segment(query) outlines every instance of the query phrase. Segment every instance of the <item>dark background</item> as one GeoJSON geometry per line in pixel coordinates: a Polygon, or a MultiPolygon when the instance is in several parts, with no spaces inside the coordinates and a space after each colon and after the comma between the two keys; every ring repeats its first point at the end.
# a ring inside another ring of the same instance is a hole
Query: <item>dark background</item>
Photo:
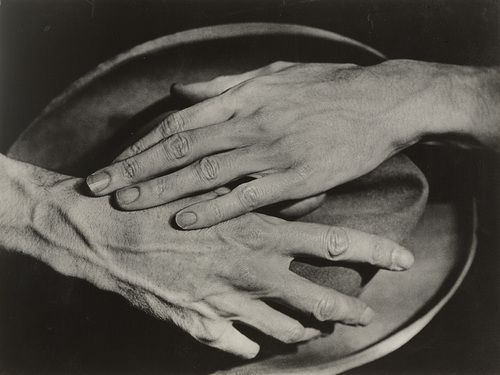
{"type": "MultiPolygon", "coordinates": [[[[388,1],[337,0],[327,1],[258,0],[246,1],[227,0],[209,1],[173,0],[165,1],[99,0],[49,1],[15,1],[1,0],[0,9],[0,151],[4,152],[17,136],[48,102],[74,80],[93,68],[99,63],[135,45],[169,33],[205,25],[251,21],[297,23],[323,28],[351,37],[379,49],[391,58],[404,58],[472,65],[500,65],[500,1],[388,1]]],[[[457,374],[500,373],[500,330],[499,326],[500,298],[498,240],[500,229],[497,218],[500,177],[497,159],[487,155],[475,155],[470,162],[480,175],[478,187],[481,212],[481,229],[478,256],[462,287],[451,301],[425,329],[408,344],[394,353],[351,373],[436,373],[457,374]]],[[[30,305],[51,305],[50,294],[39,291],[38,286],[21,274],[16,275],[0,273],[0,373],[48,373],[55,368],[61,373],[80,373],[80,364],[85,362],[85,348],[97,344],[92,341],[92,317],[106,312],[89,311],[84,305],[65,311],[76,315],[72,319],[86,319],[74,336],[85,342],[38,341],[42,333],[66,329],[58,317],[50,317],[50,307],[40,316],[33,316],[30,305]],[[17,334],[1,335],[14,326],[17,334]]],[[[152,355],[161,355],[161,342],[153,342],[152,355]]],[[[39,272],[40,265],[28,263],[26,271],[39,272]]],[[[119,358],[120,354],[108,347],[111,358],[119,358]]],[[[126,362],[134,363],[134,358],[122,358],[126,362]]]]}

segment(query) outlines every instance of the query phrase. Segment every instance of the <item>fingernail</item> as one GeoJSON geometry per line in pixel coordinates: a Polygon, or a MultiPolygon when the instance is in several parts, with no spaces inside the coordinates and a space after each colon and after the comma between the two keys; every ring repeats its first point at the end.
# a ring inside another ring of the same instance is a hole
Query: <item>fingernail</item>
{"type": "Polygon", "coordinates": [[[260,350],[260,348],[257,344],[256,347],[251,349],[247,354],[246,352],[245,358],[247,359],[251,359],[255,358],[258,354],[260,350]]]}
{"type": "Polygon", "coordinates": [[[401,250],[396,253],[395,258],[393,265],[393,269],[403,271],[401,270],[406,270],[410,268],[413,264],[414,262],[414,258],[412,254],[408,251],[404,250],[401,250]]]}
{"type": "Polygon", "coordinates": [[[181,228],[185,228],[190,226],[196,223],[197,219],[197,217],[195,213],[191,212],[182,212],[176,216],[176,222],[181,228]]]}
{"type": "Polygon", "coordinates": [[[117,163],[118,162],[126,159],[132,156],[129,150],[127,149],[118,155],[113,161],[113,163],[117,163]]]}
{"type": "Polygon", "coordinates": [[[331,231],[328,237],[328,247],[331,257],[333,258],[337,257],[347,251],[350,244],[349,237],[345,229],[341,227],[339,227],[331,231]]]}
{"type": "Polygon", "coordinates": [[[139,189],[136,187],[132,187],[130,188],[124,189],[117,191],[116,195],[117,201],[121,204],[129,204],[135,201],[139,196],[139,189]]]}
{"type": "Polygon", "coordinates": [[[105,189],[109,184],[111,180],[109,175],[105,172],[97,172],[87,177],[86,182],[90,190],[94,193],[98,193],[105,189]]]}
{"type": "Polygon", "coordinates": [[[322,334],[322,332],[316,329],[312,328],[305,328],[305,331],[303,337],[301,341],[308,341],[321,336],[322,334]]]}
{"type": "Polygon", "coordinates": [[[173,83],[170,87],[170,93],[175,96],[181,96],[182,92],[183,85],[179,83],[173,83]]]}
{"type": "Polygon", "coordinates": [[[369,307],[367,307],[361,316],[360,320],[360,324],[363,325],[368,325],[372,320],[375,315],[375,312],[369,307]]]}

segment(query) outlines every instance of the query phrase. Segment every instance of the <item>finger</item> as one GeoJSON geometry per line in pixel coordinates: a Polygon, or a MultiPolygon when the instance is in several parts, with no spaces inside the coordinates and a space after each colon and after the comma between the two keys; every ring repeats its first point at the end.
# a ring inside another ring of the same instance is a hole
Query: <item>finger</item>
{"type": "Polygon", "coordinates": [[[212,190],[231,181],[265,167],[264,161],[262,161],[247,149],[237,149],[231,151],[206,157],[188,166],[170,174],[137,184],[117,191],[116,196],[117,203],[122,209],[133,210],[147,208],[170,202],[197,192],[212,190]]]}
{"type": "Polygon", "coordinates": [[[278,205],[281,207],[277,207],[276,206],[277,210],[272,207],[273,211],[275,211],[278,216],[289,220],[293,220],[305,216],[319,208],[325,202],[326,198],[326,194],[321,194],[315,196],[296,201],[288,202],[284,205],[278,205]]]}
{"type": "Polygon", "coordinates": [[[294,63],[279,61],[263,67],[239,74],[232,75],[220,76],[208,81],[194,83],[185,85],[181,84],[176,84],[171,87],[171,94],[188,100],[192,102],[199,102],[221,94],[230,88],[255,77],[272,73],[293,65],[294,63]]]}
{"type": "Polygon", "coordinates": [[[184,229],[196,229],[210,226],[254,210],[263,206],[289,198],[283,194],[284,189],[294,183],[294,175],[287,173],[275,173],[238,186],[229,193],[213,200],[207,201],[188,207],[181,211],[176,216],[176,221],[179,226],[184,229]]]}
{"type": "Polygon", "coordinates": [[[222,310],[233,314],[232,320],[237,320],[255,328],[265,334],[285,343],[295,343],[312,339],[321,335],[319,330],[312,328],[306,328],[296,320],[272,308],[265,303],[259,300],[249,300],[246,298],[241,298],[236,296],[228,297],[223,298],[217,297],[211,301],[213,305],[222,310]]]}
{"type": "Polygon", "coordinates": [[[114,161],[123,160],[144,151],[160,141],[174,134],[184,131],[198,128],[223,122],[231,118],[234,114],[234,109],[227,97],[221,96],[204,101],[182,110],[171,113],[157,126],[149,133],[141,139],[123,151],[114,161]]]}
{"type": "Polygon", "coordinates": [[[144,301],[135,299],[131,299],[131,303],[142,310],[144,310],[144,303],[150,307],[153,315],[163,320],[167,320],[171,321],[198,341],[209,346],[225,351],[244,358],[254,358],[259,352],[260,346],[243,335],[233,327],[232,323],[226,320],[213,320],[199,315],[191,311],[166,303],[156,296],[147,293],[143,295],[144,301]]]}
{"type": "Polygon", "coordinates": [[[388,239],[356,230],[347,228],[310,223],[288,222],[282,224],[281,232],[283,235],[282,243],[283,251],[289,256],[312,256],[337,261],[362,262],[386,269],[400,271],[410,268],[414,261],[412,253],[403,247],[388,239]]]}
{"type": "Polygon", "coordinates": [[[244,134],[234,129],[233,123],[231,122],[181,132],[168,137],[141,153],[106,167],[96,172],[87,178],[87,182],[90,189],[95,195],[103,195],[108,194],[116,190],[186,165],[204,156],[240,146],[246,142],[244,134]]]}
{"type": "Polygon", "coordinates": [[[163,320],[169,320],[188,333],[198,341],[204,344],[244,358],[250,359],[255,357],[258,353],[260,349],[259,345],[252,341],[235,329],[230,321],[224,320],[213,320],[199,315],[190,311],[166,303],[154,295],[148,294],[144,294],[144,301],[140,300],[132,299],[131,303],[142,310],[144,310],[144,303],[150,306],[153,315],[163,320]]]}
{"type": "Polygon", "coordinates": [[[310,340],[321,335],[321,331],[313,328],[306,328],[296,320],[291,318],[280,312],[270,307],[262,301],[252,301],[252,302],[242,306],[238,320],[257,329],[265,334],[285,343],[296,343],[310,340]]]}
{"type": "Polygon", "coordinates": [[[153,216],[153,212],[158,212],[157,216],[162,217],[166,219],[170,222],[173,217],[172,212],[176,212],[190,205],[204,201],[213,199],[223,194],[219,190],[223,188],[219,188],[214,191],[207,192],[202,194],[188,197],[180,199],[168,205],[160,206],[151,209],[150,211],[153,216]]]}
{"type": "Polygon", "coordinates": [[[282,288],[277,289],[277,300],[291,307],[312,315],[319,321],[335,321],[353,325],[367,325],[372,319],[375,312],[359,299],[342,294],[334,290],[313,283],[289,271],[282,288]]]}
{"type": "Polygon", "coordinates": [[[194,334],[192,335],[200,342],[214,348],[248,359],[254,358],[258,353],[260,349],[259,345],[248,338],[241,333],[228,321],[209,321],[205,323],[203,332],[194,334]]]}

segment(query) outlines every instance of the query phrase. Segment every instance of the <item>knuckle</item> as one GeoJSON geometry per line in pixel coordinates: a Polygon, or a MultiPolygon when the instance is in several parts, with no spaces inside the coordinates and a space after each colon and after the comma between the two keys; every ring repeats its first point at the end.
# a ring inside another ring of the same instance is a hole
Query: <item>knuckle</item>
{"type": "Polygon", "coordinates": [[[281,68],[286,64],[282,61],[276,61],[272,63],[269,66],[273,71],[281,68]]]}
{"type": "Polygon", "coordinates": [[[206,157],[202,159],[198,164],[197,171],[200,178],[203,182],[214,180],[218,177],[220,169],[220,164],[219,160],[215,157],[206,157]]]}
{"type": "Polygon", "coordinates": [[[220,94],[212,98],[207,100],[207,102],[210,101],[210,105],[214,107],[214,108],[218,108],[222,111],[234,111],[236,107],[237,107],[235,103],[237,102],[233,96],[234,91],[232,87],[225,90],[220,94]]]}
{"type": "Polygon", "coordinates": [[[377,240],[373,242],[373,247],[371,256],[371,260],[372,264],[377,265],[390,265],[393,254],[394,249],[393,248],[389,250],[387,248],[383,242],[382,244],[382,241],[377,240]]]}
{"type": "Polygon", "coordinates": [[[232,97],[236,97],[240,99],[238,100],[243,100],[251,98],[255,93],[255,82],[258,78],[254,78],[247,81],[242,82],[230,88],[227,92],[228,96],[232,97]]]}
{"type": "Polygon", "coordinates": [[[168,137],[169,131],[169,127],[170,127],[168,118],[171,116],[168,116],[168,117],[162,120],[158,126],[158,129],[160,133],[162,138],[164,138],[168,137]]]}
{"type": "Polygon", "coordinates": [[[348,305],[343,313],[343,319],[344,323],[356,325],[359,324],[362,318],[362,315],[368,306],[363,302],[358,299],[352,298],[348,305]]]}
{"type": "Polygon", "coordinates": [[[239,234],[239,239],[242,244],[249,248],[256,250],[260,250],[264,245],[264,241],[261,235],[262,233],[254,228],[242,228],[239,234]]]}
{"type": "Polygon", "coordinates": [[[245,186],[237,190],[237,196],[240,203],[242,207],[248,210],[252,210],[258,207],[261,199],[261,195],[259,191],[256,187],[252,186],[245,186]]]}
{"type": "Polygon", "coordinates": [[[215,85],[221,85],[225,83],[230,80],[230,77],[226,75],[222,75],[217,77],[216,77],[213,79],[212,79],[211,83],[215,85]]]}
{"type": "Polygon", "coordinates": [[[144,149],[143,144],[141,140],[140,140],[136,142],[131,146],[130,145],[129,151],[130,155],[135,155],[140,153],[143,152],[144,149]]]}
{"type": "Polygon", "coordinates": [[[224,94],[220,96],[220,98],[224,97],[239,98],[241,94],[242,95],[245,95],[246,91],[246,83],[242,82],[228,89],[224,94]]]}
{"type": "Polygon", "coordinates": [[[163,142],[163,146],[164,152],[168,159],[172,158],[172,157],[176,159],[180,159],[188,155],[190,151],[191,147],[191,142],[189,138],[186,134],[178,133],[169,137],[163,142]]]}
{"type": "Polygon", "coordinates": [[[391,254],[389,254],[387,267],[396,268],[398,267],[398,256],[399,256],[398,252],[394,246],[391,246],[391,248],[389,252],[391,254]]]}
{"type": "Polygon", "coordinates": [[[121,162],[121,168],[122,176],[127,179],[132,179],[136,178],[139,174],[140,168],[139,164],[135,158],[128,158],[130,159],[126,159],[121,162]]]}
{"type": "Polygon", "coordinates": [[[313,312],[313,316],[320,321],[332,320],[332,318],[338,315],[338,309],[336,301],[329,295],[325,295],[321,296],[317,303],[313,312]]]}
{"type": "Polygon", "coordinates": [[[307,180],[313,174],[314,170],[314,169],[310,164],[306,163],[299,164],[301,165],[296,166],[294,170],[300,180],[307,180]]]}
{"type": "Polygon", "coordinates": [[[183,131],[185,123],[184,116],[180,111],[172,113],[162,120],[159,126],[159,130],[163,138],[166,138],[173,134],[183,131]]]}
{"type": "Polygon", "coordinates": [[[282,341],[286,343],[295,343],[299,341],[303,338],[304,334],[304,328],[300,323],[296,322],[288,327],[287,328],[283,335],[282,334],[281,341],[282,341]]]}
{"type": "Polygon", "coordinates": [[[353,68],[357,68],[359,66],[353,63],[342,63],[344,64],[340,64],[339,68],[349,69],[353,68]]]}
{"type": "MultiPolygon", "coordinates": [[[[279,140],[266,143],[264,141],[262,145],[253,146],[253,149],[257,155],[259,155],[266,160],[271,160],[276,161],[278,167],[290,167],[291,161],[295,157],[292,153],[293,148],[290,148],[288,143],[286,143],[286,140],[281,139],[279,140]]],[[[299,177],[294,179],[299,180],[299,177]]],[[[290,176],[297,177],[292,175],[290,176]]]]}
{"type": "Polygon", "coordinates": [[[242,221],[236,231],[239,237],[239,241],[245,246],[254,250],[263,250],[267,248],[274,248],[276,243],[275,239],[276,235],[274,224],[266,224],[256,215],[251,215],[248,217],[255,217],[255,220],[246,221],[242,221]]]}
{"type": "Polygon", "coordinates": [[[220,341],[220,340],[224,332],[225,331],[216,326],[207,323],[203,321],[199,323],[199,324],[194,335],[195,338],[201,342],[207,344],[214,344],[220,341]]]}
{"type": "Polygon", "coordinates": [[[271,71],[274,72],[276,72],[289,67],[295,65],[295,63],[279,60],[281,61],[276,61],[269,66],[271,71]]]}
{"type": "Polygon", "coordinates": [[[158,178],[154,180],[154,192],[157,198],[161,199],[169,189],[167,189],[167,182],[165,178],[158,178]]]}
{"type": "Polygon", "coordinates": [[[363,75],[363,69],[355,65],[351,67],[344,66],[346,67],[339,66],[337,70],[336,70],[334,74],[335,78],[336,81],[340,83],[343,82],[348,82],[352,80],[356,80],[361,77],[362,73],[363,75]]]}
{"type": "Polygon", "coordinates": [[[278,119],[276,113],[272,113],[265,109],[259,108],[253,112],[252,117],[252,121],[254,129],[260,134],[268,136],[273,134],[274,130],[274,126],[273,125],[277,123],[278,119]]]}
{"type": "Polygon", "coordinates": [[[262,285],[262,281],[255,267],[251,264],[242,260],[237,263],[233,269],[233,280],[238,286],[243,288],[246,290],[257,290],[261,289],[262,285]]]}
{"type": "Polygon", "coordinates": [[[327,256],[334,258],[339,256],[347,251],[350,245],[350,240],[349,236],[347,232],[344,228],[340,227],[331,227],[326,231],[325,238],[325,247],[327,251],[327,256]]]}
{"type": "Polygon", "coordinates": [[[274,79],[269,73],[268,75],[264,75],[258,76],[249,81],[247,81],[248,85],[251,85],[251,89],[256,91],[260,89],[266,89],[270,87],[273,83],[274,79]]]}
{"type": "Polygon", "coordinates": [[[224,233],[221,233],[216,231],[217,235],[221,238],[225,245],[221,248],[225,251],[218,252],[212,256],[208,262],[208,264],[211,268],[216,276],[226,282],[232,282],[235,278],[235,267],[237,267],[238,261],[234,259],[237,252],[235,249],[235,247],[231,241],[224,237],[224,233]]]}
{"type": "Polygon", "coordinates": [[[252,120],[254,125],[258,127],[258,129],[263,129],[263,130],[267,129],[266,124],[266,120],[268,116],[268,114],[264,108],[260,107],[258,107],[253,111],[252,116],[252,120]]]}
{"type": "Polygon", "coordinates": [[[220,222],[224,220],[224,215],[220,206],[216,201],[214,201],[209,205],[210,211],[211,211],[213,216],[216,221],[216,222],[220,222]]]}

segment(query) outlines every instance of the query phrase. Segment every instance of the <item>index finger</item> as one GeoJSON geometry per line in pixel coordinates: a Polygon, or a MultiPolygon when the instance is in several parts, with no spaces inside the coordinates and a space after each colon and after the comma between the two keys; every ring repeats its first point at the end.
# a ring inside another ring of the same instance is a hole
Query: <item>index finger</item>
{"type": "Polygon", "coordinates": [[[184,131],[198,128],[226,121],[232,117],[234,113],[234,108],[229,102],[228,98],[222,96],[218,96],[196,104],[192,106],[176,112],[171,113],[167,116],[150,132],[142,138],[127,148],[119,155],[115,158],[114,162],[121,161],[144,151],[151,147],[162,140],[174,134],[184,131]]]}
{"type": "Polygon", "coordinates": [[[382,268],[395,271],[401,271],[410,268],[414,261],[414,257],[410,251],[390,240],[379,236],[348,228],[311,223],[291,222],[285,222],[280,231],[282,240],[281,245],[284,253],[290,256],[313,256],[335,261],[343,261],[367,263],[382,268]]]}

